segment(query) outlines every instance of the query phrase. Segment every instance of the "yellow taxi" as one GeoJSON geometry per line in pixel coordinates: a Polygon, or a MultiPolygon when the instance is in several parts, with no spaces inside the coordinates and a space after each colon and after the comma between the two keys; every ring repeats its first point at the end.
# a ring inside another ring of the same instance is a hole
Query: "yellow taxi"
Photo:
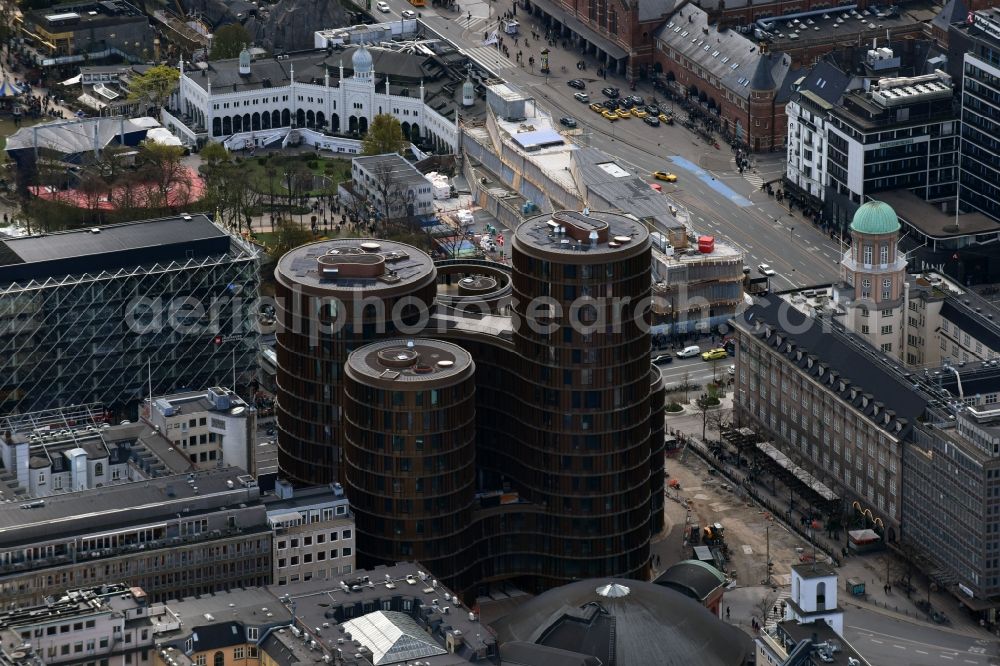
{"type": "Polygon", "coordinates": [[[631,117],[631,115],[628,109],[620,108],[617,111],[617,116],[621,119],[627,119],[631,117]]]}
{"type": "Polygon", "coordinates": [[[662,171],[657,171],[652,174],[655,179],[660,180],[667,182],[674,183],[677,181],[677,176],[674,174],[662,171]]]}
{"type": "Polygon", "coordinates": [[[610,121],[617,121],[619,118],[618,114],[606,109],[602,112],[602,116],[606,119],[610,121]]]}
{"type": "Polygon", "coordinates": [[[703,361],[710,361],[714,360],[723,359],[727,357],[727,353],[725,349],[721,348],[715,348],[702,353],[701,357],[703,361]]]}
{"type": "Polygon", "coordinates": [[[602,113],[606,110],[604,106],[598,103],[593,103],[588,106],[593,111],[598,113],[602,113]]]}
{"type": "Polygon", "coordinates": [[[661,113],[658,117],[661,122],[668,125],[672,125],[674,121],[672,115],[661,113]]]}
{"type": "Polygon", "coordinates": [[[636,106],[631,109],[631,114],[635,117],[640,118],[644,118],[649,114],[645,111],[636,106]]]}

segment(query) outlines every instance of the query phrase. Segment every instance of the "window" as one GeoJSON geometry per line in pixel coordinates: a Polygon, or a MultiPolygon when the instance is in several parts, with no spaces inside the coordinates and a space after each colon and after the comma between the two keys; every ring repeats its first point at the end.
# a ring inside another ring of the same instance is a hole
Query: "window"
{"type": "Polygon", "coordinates": [[[234,660],[243,660],[245,657],[245,649],[242,645],[234,648],[233,652],[233,656],[234,660]]]}
{"type": "Polygon", "coordinates": [[[104,475],[104,468],[102,462],[95,463],[94,473],[95,477],[100,477],[104,475]]]}
{"type": "Polygon", "coordinates": [[[890,343],[886,343],[881,345],[881,351],[887,353],[891,353],[892,351],[892,344],[890,343]]]}
{"type": "Polygon", "coordinates": [[[205,655],[203,654],[199,654],[196,659],[196,666],[206,666],[206,662],[207,660],[205,655]]]}
{"type": "Polygon", "coordinates": [[[872,246],[867,244],[863,246],[863,264],[872,264],[872,260],[873,254],[872,246]]]}
{"type": "Polygon", "coordinates": [[[213,656],[213,666],[225,666],[225,654],[221,651],[217,651],[213,656]]]}
{"type": "Polygon", "coordinates": [[[259,636],[259,628],[255,627],[249,627],[247,630],[247,634],[248,640],[253,641],[258,640],[259,636]]]}
{"type": "Polygon", "coordinates": [[[889,244],[881,244],[880,247],[880,264],[888,264],[889,248],[889,244]]]}

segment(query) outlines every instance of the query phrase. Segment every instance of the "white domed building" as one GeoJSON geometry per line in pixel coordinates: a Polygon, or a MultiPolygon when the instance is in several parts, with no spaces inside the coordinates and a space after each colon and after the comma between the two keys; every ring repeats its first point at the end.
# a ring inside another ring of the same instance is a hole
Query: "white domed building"
{"type": "Polygon", "coordinates": [[[457,114],[470,115],[474,110],[463,107],[462,86],[466,71],[453,71],[438,58],[422,53],[360,45],[307,51],[254,60],[245,48],[238,58],[200,63],[195,68],[182,66],[179,88],[169,110],[163,111],[163,123],[190,146],[216,141],[235,147],[272,145],[285,139],[291,130],[311,130],[334,137],[363,138],[376,114],[389,113],[400,119],[404,134],[416,144],[441,153],[457,150],[457,114]]]}

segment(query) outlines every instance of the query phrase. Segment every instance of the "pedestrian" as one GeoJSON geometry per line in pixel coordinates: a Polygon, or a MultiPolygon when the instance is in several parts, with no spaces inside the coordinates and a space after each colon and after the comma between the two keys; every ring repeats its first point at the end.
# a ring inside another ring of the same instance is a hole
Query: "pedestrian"
{"type": "Polygon", "coordinates": [[[726,608],[726,618],[727,620],[730,619],[730,608],[728,605],[726,608]]]}

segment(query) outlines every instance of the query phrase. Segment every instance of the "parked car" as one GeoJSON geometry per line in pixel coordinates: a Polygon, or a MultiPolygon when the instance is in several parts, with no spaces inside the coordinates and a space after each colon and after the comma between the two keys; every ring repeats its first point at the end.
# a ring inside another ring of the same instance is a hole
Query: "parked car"
{"type": "Polygon", "coordinates": [[[590,104],[589,108],[594,112],[601,113],[607,109],[602,104],[594,102],[590,104]]]}
{"type": "Polygon", "coordinates": [[[610,121],[616,121],[620,118],[617,114],[609,110],[604,110],[601,115],[606,119],[610,121]]]}
{"type": "Polygon", "coordinates": [[[648,114],[638,106],[634,106],[631,110],[632,115],[639,118],[645,118],[648,114]]]}
{"type": "Polygon", "coordinates": [[[660,365],[672,363],[673,359],[672,355],[668,353],[664,353],[658,355],[651,360],[654,365],[660,365]]]}
{"type": "Polygon", "coordinates": [[[774,277],[777,273],[769,266],[771,265],[764,263],[760,263],[757,267],[758,272],[763,275],[767,277],[774,277]]]}
{"type": "Polygon", "coordinates": [[[611,98],[615,98],[619,97],[620,93],[617,88],[609,87],[604,87],[601,92],[607,97],[611,98]]]}
{"type": "Polygon", "coordinates": [[[677,181],[677,177],[675,174],[662,171],[656,171],[651,175],[658,180],[674,183],[677,181]]]}
{"type": "Polygon", "coordinates": [[[574,94],[574,98],[578,101],[584,103],[589,103],[589,95],[583,92],[579,92],[574,94]]]}
{"type": "Polygon", "coordinates": [[[587,87],[584,81],[580,79],[572,79],[567,82],[567,85],[573,88],[580,90],[583,90],[587,87]]]}
{"type": "Polygon", "coordinates": [[[661,112],[658,106],[654,105],[647,105],[645,108],[646,112],[651,115],[658,116],[661,112]]]}
{"type": "Polygon", "coordinates": [[[673,115],[669,114],[661,113],[659,116],[659,120],[663,123],[667,125],[673,125],[674,123],[673,115]]]}
{"type": "Polygon", "coordinates": [[[617,114],[620,119],[628,119],[632,117],[628,109],[620,108],[617,110],[617,114]]]}
{"type": "Polygon", "coordinates": [[[610,111],[617,111],[618,105],[616,101],[612,99],[608,99],[610,100],[605,100],[602,104],[604,108],[610,111]]]}
{"type": "Polygon", "coordinates": [[[684,348],[676,353],[677,358],[689,358],[697,356],[701,353],[701,349],[696,345],[692,345],[684,348]]]}
{"type": "Polygon", "coordinates": [[[390,9],[389,5],[385,2],[378,2],[376,6],[379,11],[383,13],[389,13],[390,9]]]}
{"type": "Polygon", "coordinates": [[[644,106],[645,104],[643,97],[636,95],[632,95],[627,98],[635,105],[644,106]]]}
{"type": "Polygon", "coordinates": [[[618,100],[618,104],[621,108],[630,109],[635,105],[631,99],[627,98],[623,98],[618,100]]]}
{"type": "Polygon", "coordinates": [[[574,118],[566,116],[568,117],[563,117],[559,119],[560,124],[564,126],[569,128],[573,128],[577,127],[577,122],[574,118]]]}
{"type": "Polygon", "coordinates": [[[726,350],[721,348],[714,348],[702,353],[701,357],[703,361],[709,361],[721,359],[728,357],[726,350]]]}
{"type": "Polygon", "coordinates": [[[660,121],[656,116],[652,115],[648,115],[642,119],[646,124],[651,126],[656,127],[660,125],[660,121]]]}

